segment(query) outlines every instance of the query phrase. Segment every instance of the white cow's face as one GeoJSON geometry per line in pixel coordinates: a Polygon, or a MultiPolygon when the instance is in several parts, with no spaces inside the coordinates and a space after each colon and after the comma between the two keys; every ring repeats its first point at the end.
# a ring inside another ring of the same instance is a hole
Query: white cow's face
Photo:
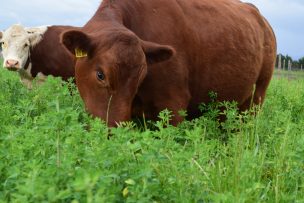
{"type": "Polygon", "coordinates": [[[44,33],[47,29],[47,27],[25,28],[20,25],[13,25],[1,34],[0,35],[0,40],[2,48],[2,52],[4,60],[3,66],[9,69],[9,70],[13,70],[18,71],[22,69],[26,69],[28,67],[25,67],[30,55],[30,49],[40,42],[44,33]]]}

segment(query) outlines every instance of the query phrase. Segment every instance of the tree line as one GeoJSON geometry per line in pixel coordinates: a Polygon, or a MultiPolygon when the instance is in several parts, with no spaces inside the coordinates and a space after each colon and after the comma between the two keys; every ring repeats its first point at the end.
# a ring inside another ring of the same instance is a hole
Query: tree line
{"type": "Polygon", "coordinates": [[[276,65],[275,67],[279,68],[279,61],[281,57],[281,68],[287,70],[288,70],[289,60],[291,64],[291,68],[294,69],[301,69],[301,66],[304,71],[304,57],[303,57],[298,60],[293,60],[292,57],[287,54],[288,55],[278,54],[277,56],[276,65]]]}

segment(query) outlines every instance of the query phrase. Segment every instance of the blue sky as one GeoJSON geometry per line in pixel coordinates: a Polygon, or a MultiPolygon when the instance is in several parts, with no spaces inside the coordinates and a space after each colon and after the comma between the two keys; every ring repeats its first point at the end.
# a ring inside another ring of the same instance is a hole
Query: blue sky
{"type": "Polygon", "coordinates": [[[299,59],[300,57],[304,57],[304,0],[245,0],[254,4],[260,9],[261,13],[265,16],[272,26],[275,32],[277,38],[278,48],[278,52],[284,54],[289,54],[294,59],[299,59]]]}
{"type": "MultiPolygon", "coordinates": [[[[81,26],[87,22],[94,13],[100,3],[100,0],[8,0],[0,5],[0,30],[3,30],[16,23],[20,23],[26,26],[53,25],[68,25],[81,26]]],[[[253,3],[259,8],[261,12],[269,21],[275,31],[278,43],[278,52],[284,54],[289,54],[294,60],[304,56],[304,0],[243,0],[245,1],[253,3]]]]}

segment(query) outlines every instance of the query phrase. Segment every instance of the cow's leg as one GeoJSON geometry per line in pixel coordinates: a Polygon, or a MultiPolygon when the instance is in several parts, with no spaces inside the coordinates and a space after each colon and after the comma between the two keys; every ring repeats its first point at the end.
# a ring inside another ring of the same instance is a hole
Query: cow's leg
{"type": "Polygon", "coordinates": [[[30,90],[31,90],[33,86],[32,82],[34,81],[32,80],[30,80],[26,78],[21,78],[20,80],[25,87],[30,90]]]}
{"type": "Polygon", "coordinates": [[[247,110],[248,109],[252,106],[258,105],[262,105],[265,99],[267,87],[268,87],[273,73],[273,64],[265,63],[265,64],[262,68],[260,75],[255,85],[255,88],[253,92],[249,98],[240,106],[240,110],[243,111],[247,110]]]}
{"type": "Polygon", "coordinates": [[[276,48],[276,43],[273,31],[268,27],[270,27],[267,21],[265,19],[265,24],[267,27],[265,30],[264,52],[264,57],[261,69],[259,75],[259,76],[256,82],[256,87],[253,95],[253,99],[251,95],[247,100],[240,108],[241,110],[245,110],[249,108],[250,108],[251,102],[252,100],[252,105],[259,105],[263,104],[265,98],[267,87],[268,87],[272,77],[274,69],[275,64],[276,48]]]}
{"type": "Polygon", "coordinates": [[[40,85],[44,83],[46,81],[47,77],[47,76],[40,72],[39,72],[36,77],[37,78],[37,82],[39,86],[40,85]]]}

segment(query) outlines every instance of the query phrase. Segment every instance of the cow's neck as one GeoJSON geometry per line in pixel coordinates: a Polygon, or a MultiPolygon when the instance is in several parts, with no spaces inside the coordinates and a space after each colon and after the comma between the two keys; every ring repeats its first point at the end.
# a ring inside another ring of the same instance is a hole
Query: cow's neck
{"type": "Polygon", "coordinates": [[[117,29],[125,29],[124,22],[122,14],[124,12],[122,12],[124,1],[123,1],[104,0],[94,15],[87,23],[82,29],[86,32],[93,32],[91,33],[97,32],[101,30],[109,29],[113,28],[117,29]]]}
{"type": "Polygon", "coordinates": [[[133,1],[123,0],[118,1],[114,0],[104,0],[92,18],[88,21],[83,30],[88,33],[94,33],[98,32],[102,30],[114,28],[117,29],[126,29],[133,32],[137,35],[141,35],[140,28],[137,27],[138,22],[136,21],[134,16],[137,16],[137,19],[140,19],[143,11],[139,10],[136,6],[136,2],[133,1]]]}
{"type": "MultiPolygon", "coordinates": [[[[48,60],[45,55],[41,54],[44,53],[42,47],[44,47],[49,48],[44,40],[44,39],[41,39],[35,46],[30,48],[27,64],[28,64],[28,68],[26,68],[27,66],[26,64],[25,68],[26,72],[33,78],[37,77],[38,75],[39,74],[48,75],[52,73],[52,68],[54,69],[57,67],[50,67],[49,63],[50,64],[52,64],[52,60],[48,60]],[[44,58],[43,60],[40,58],[44,58]]],[[[43,34],[45,39],[46,34],[46,33],[50,31],[49,26],[43,34]]]]}
{"type": "Polygon", "coordinates": [[[35,72],[33,69],[32,56],[33,48],[30,48],[28,57],[26,63],[23,70],[22,68],[19,72],[20,77],[22,82],[27,88],[32,89],[32,83],[34,79],[34,78],[38,77],[38,80],[37,80],[39,84],[45,80],[46,76],[42,73],[40,72],[35,74],[35,72]]]}
{"type": "Polygon", "coordinates": [[[30,68],[32,61],[31,60],[31,56],[32,48],[30,48],[28,56],[25,64],[24,69],[26,70],[30,68]]]}
{"type": "Polygon", "coordinates": [[[22,81],[26,80],[27,81],[32,81],[34,77],[33,78],[32,69],[31,56],[32,48],[30,48],[26,62],[23,69],[19,70],[19,74],[21,78],[22,81]]]}

